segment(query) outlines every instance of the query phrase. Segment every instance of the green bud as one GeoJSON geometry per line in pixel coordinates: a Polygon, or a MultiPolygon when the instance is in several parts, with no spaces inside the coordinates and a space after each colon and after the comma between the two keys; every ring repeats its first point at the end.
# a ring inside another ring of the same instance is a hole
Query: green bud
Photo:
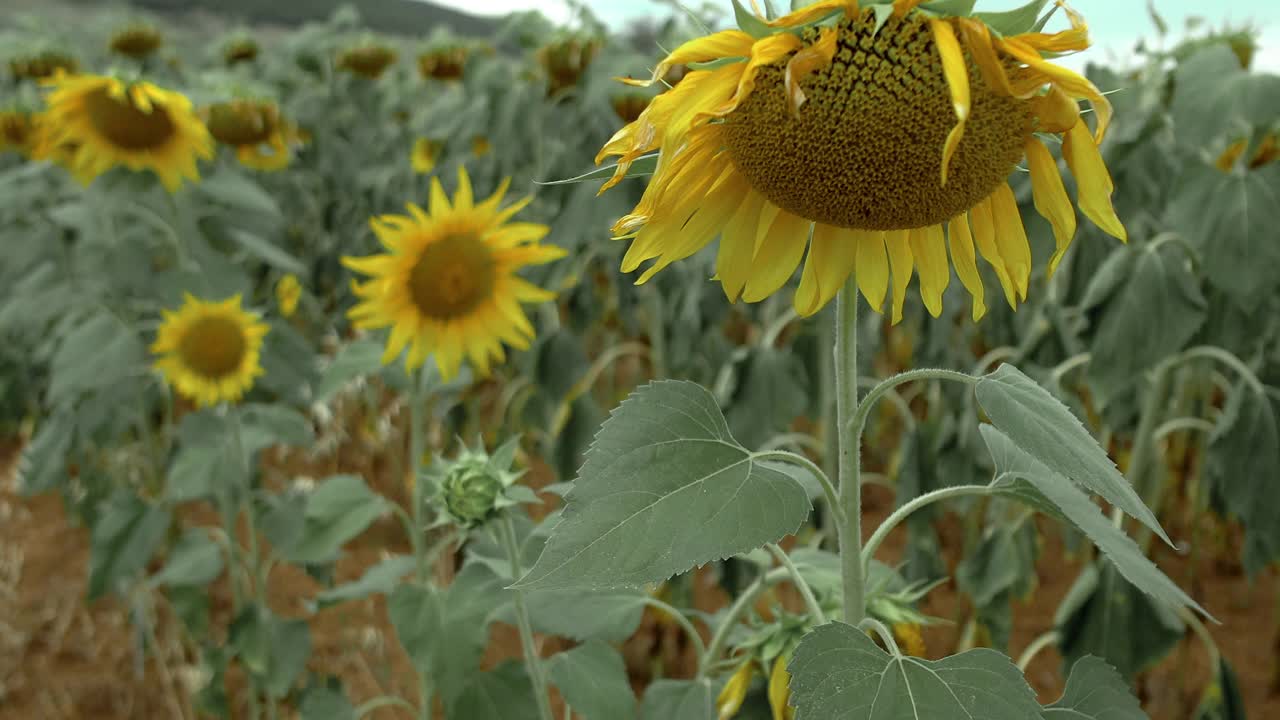
{"type": "Polygon", "coordinates": [[[466,453],[449,467],[441,485],[442,496],[449,514],[461,524],[467,526],[479,525],[490,517],[505,486],[502,472],[492,467],[484,455],[466,453]]]}

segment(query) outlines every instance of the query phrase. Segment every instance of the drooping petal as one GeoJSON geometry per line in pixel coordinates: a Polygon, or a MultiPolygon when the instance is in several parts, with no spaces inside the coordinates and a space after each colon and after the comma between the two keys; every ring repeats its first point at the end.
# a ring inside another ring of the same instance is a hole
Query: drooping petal
{"type": "Polygon", "coordinates": [[[885,242],[885,233],[881,231],[867,231],[856,234],[857,250],[855,268],[855,278],[859,288],[871,307],[877,312],[882,312],[883,304],[890,283],[890,271],[885,242]]]}
{"type": "Polygon", "coordinates": [[[1066,132],[1063,139],[1063,153],[1068,166],[1076,180],[1079,207],[1084,214],[1100,228],[1123,242],[1127,242],[1127,231],[1116,215],[1111,199],[1114,185],[1099,151],[1082,120],[1066,132]]]}
{"type": "Polygon", "coordinates": [[[1025,150],[1031,175],[1034,205],[1038,212],[1052,224],[1057,248],[1049,262],[1048,271],[1051,276],[1071,243],[1077,227],[1075,213],[1060,176],[1057,163],[1050,152],[1038,138],[1033,135],[1028,137],[1025,150]]]}
{"type": "Polygon", "coordinates": [[[940,317],[942,309],[942,295],[949,283],[950,275],[943,230],[939,224],[909,231],[908,239],[919,277],[921,294],[927,309],[933,317],[940,317]]]}
{"type": "Polygon", "coordinates": [[[891,321],[894,325],[900,322],[908,288],[913,270],[913,258],[910,246],[909,231],[903,230],[894,230],[885,233],[885,244],[893,277],[893,308],[891,321]]]}
{"type": "Polygon", "coordinates": [[[787,63],[784,76],[784,87],[788,97],[792,115],[799,119],[799,111],[806,98],[800,84],[808,75],[829,66],[834,56],[839,33],[835,28],[822,28],[817,42],[795,53],[787,63]]]}
{"type": "Polygon", "coordinates": [[[653,84],[666,75],[673,66],[713,61],[724,58],[748,56],[755,41],[752,36],[740,30],[731,29],[696,38],[680,45],[657,65],[651,78],[646,81],[627,78],[618,78],[622,82],[632,85],[646,87],[653,84]]]}
{"type": "Polygon", "coordinates": [[[971,105],[971,92],[968,73],[963,52],[951,23],[942,19],[931,19],[930,24],[941,59],[944,75],[948,85],[957,120],[956,124],[950,132],[944,146],[941,168],[941,183],[945,187],[950,163],[963,136],[971,105]]]}
{"type": "Polygon", "coordinates": [[[975,249],[967,216],[963,214],[949,220],[947,232],[951,258],[961,282],[973,298],[972,317],[975,322],[986,313],[985,298],[985,289],[977,266],[975,249]]]}
{"type": "Polygon", "coordinates": [[[747,280],[742,298],[748,302],[758,302],[780,289],[794,273],[808,243],[811,225],[810,221],[783,210],[779,212],[754,258],[751,276],[747,280]]]}
{"type": "Polygon", "coordinates": [[[1032,261],[1029,243],[1015,196],[1007,183],[1000,184],[991,197],[991,211],[995,225],[996,245],[1017,291],[1020,300],[1025,300],[1027,295],[1032,261]]]}
{"type": "Polygon", "coordinates": [[[737,211],[724,227],[716,262],[716,274],[730,303],[737,302],[750,274],[755,247],[758,220],[765,201],[764,197],[752,189],[746,196],[737,211]]]}
{"type": "Polygon", "coordinates": [[[795,309],[802,316],[811,316],[828,303],[839,291],[854,268],[857,251],[857,231],[837,227],[821,223],[815,223],[813,232],[799,287],[794,298],[795,309]]]}
{"type": "Polygon", "coordinates": [[[1013,308],[1017,308],[1017,290],[996,242],[996,229],[991,207],[991,198],[989,197],[975,205],[969,212],[969,216],[974,240],[981,255],[993,268],[1000,282],[1008,304],[1013,308]]]}

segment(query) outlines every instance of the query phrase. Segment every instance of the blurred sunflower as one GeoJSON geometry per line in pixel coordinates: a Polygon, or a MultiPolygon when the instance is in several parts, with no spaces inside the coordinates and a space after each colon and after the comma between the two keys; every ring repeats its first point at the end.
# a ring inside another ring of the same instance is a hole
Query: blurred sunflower
{"type": "Polygon", "coordinates": [[[292,274],[286,274],[276,283],[275,290],[277,302],[282,316],[289,318],[295,314],[301,297],[301,285],[297,277],[292,274]]]}
{"type": "Polygon", "coordinates": [[[29,154],[36,134],[32,113],[21,110],[0,110],[0,152],[13,151],[23,154],[29,154]]]}
{"type": "Polygon", "coordinates": [[[417,58],[419,74],[424,79],[433,79],[445,81],[459,80],[463,77],[465,66],[468,56],[468,49],[463,46],[450,46],[423,52],[417,58]]]}
{"type": "MultiPolygon", "coordinates": [[[[1280,144],[1275,133],[1270,133],[1263,138],[1247,164],[1248,169],[1255,170],[1280,159],[1280,144]]],[[[1224,173],[1232,170],[1248,148],[1249,142],[1247,138],[1235,141],[1225,149],[1215,162],[1216,167],[1224,173]]]]}
{"type": "Polygon", "coordinates": [[[492,151],[492,145],[489,139],[484,135],[476,135],[472,138],[471,145],[472,154],[478,158],[486,156],[492,151]]]}
{"type": "Polygon", "coordinates": [[[154,53],[163,43],[163,36],[158,29],[149,24],[139,23],[121,29],[115,32],[110,39],[109,45],[110,51],[138,60],[145,59],[154,53]]]}
{"type": "Polygon", "coordinates": [[[617,93],[611,96],[610,103],[616,115],[625,123],[631,123],[638,119],[643,111],[647,108],[652,98],[648,95],[640,93],[629,92],[627,93],[617,93]]]}
{"type": "Polygon", "coordinates": [[[652,83],[676,63],[708,63],[656,98],[638,120],[616,133],[596,159],[619,156],[618,169],[604,189],[618,183],[639,156],[658,150],[657,168],[638,206],[614,226],[615,236],[634,239],[622,264],[628,272],[653,259],[639,283],[674,261],[688,257],[721,235],[716,271],[729,300],[759,301],[783,287],[809,250],[794,304],[800,314],[811,315],[832,299],[856,267],[856,283],[873,308],[880,311],[893,276],[893,322],[900,320],[910,276],[917,270],[926,308],[937,317],[950,277],[947,247],[962,283],[972,293],[974,319],[985,313],[984,293],[976,262],[978,252],[993,266],[1011,306],[1026,296],[1031,266],[1030,249],[1014,195],[1005,180],[1025,157],[1030,171],[1035,207],[1051,222],[1058,246],[1048,267],[1055,269],[1076,231],[1076,218],[1054,158],[1038,135],[1061,135],[1065,159],[1078,184],[1080,210],[1107,233],[1123,240],[1127,236],[1111,205],[1112,182],[1098,149],[1112,114],[1108,101],[1087,79],[1043,60],[1041,52],[1058,54],[1088,48],[1087,28],[1079,15],[1067,8],[1072,27],[1060,33],[995,32],[978,16],[958,16],[919,7],[921,0],[857,4],[857,0],[823,0],[772,21],[759,20],[761,38],[736,29],[720,32],[681,45],[657,66],[652,83]],[[1098,121],[1094,135],[1081,118],[1079,99],[1089,99],[1098,121]]]}
{"type": "Polygon", "coordinates": [[[292,157],[291,146],[300,143],[296,128],[282,117],[277,106],[272,102],[242,99],[213,104],[204,113],[209,132],[219,143],[235,149],[238,161],[247,167],[265,171],[279,170],[288,166],[292,157]]]}
{"type": "Polygon", "coordinates": [[[18,79],[43,80],[54,76],[59,73],[73,74],[78,71],[78,63],[75,58],[65,53],[53,50],[47,50],[32,55],[17,57],[9,60],[9,68],[12,75],[18,79]]]}
{"type": "Polygon", "coordinates": [[[222,49],[223,62],[228,66],[233,66],[240,63],[251,62],[257,58],[259,53],[259,45],[250,37],[237,37],[226,43],[222,49]]]}
{"type": "Polygon", "coordinates": [[[536,57],[546,73],[548,84],[547,97],[555,96],[577,85],[580,79],[597,54],[601,46],[600,41],[594,38],[569,37],[546,45],[537,51],[536,57]]]}
{"type": "Polygon", "coordinates": [[[408,346],[407,368],[419,368],[432,353],[444,379],[455,377],[465,357],[482,376],[489,372],[491,362],[504,360],[503,344],[526,350],[535,332],[519,303],[550,301],[555,295],[515,276],[520,268],[552,261],[566,254],[561,247],[539,244],[549,230],[546,225],[508,221],[529,202],[529,197],[500,209],[509,179],[488,199],[475,204],[470,180],[464,168],[459,167],[458,186],[451,204],[438,178],[432,178],[429,213],[409,203],[409,216],[386,215],[371,219],[371,227],[388,252],[367,257],[343,257],[344,265],[371,278],[352,287],[360,302],[348,315],[362,329],[392,328],[382,362],[390,363],[408,346]]]}
{"type": "MultiPolygon", "coordinates": [[[[747,658],[736,670],[719,693],[716,704],[717,720],[729,720],[737,716],[744,703],[757,670],[758,658],[747,658]]],[[[795,720],[795,709],[789,705],[789,688],[790,674],[787,668],[794,651],[790,650],[775,656],[770,664],[766,688],[766,693],[773,720],[795,720]]]]}
{"type": "Polygon", "coordinates": [[[54,87],[47,97],[47,110],[44,115],[41,154],[47,157],[73,147],[67,164],[77,178],[86,183],[115,166],[154,171],[168,190],[175,190],[185,178],[198,181],[197,158],[210,159],[213,155],[212,139],[185,96],[145,82],[138,82],[128,85],[112,77],[83,75],[57,78],[49,83],[54,87]]]}
{"type": "Polygon", "coordinates": [[[376,80],[395,62],[398,56],[395,50],[380,44],[368,44],[347,49],[340,54],[337,60],[337,67],[368,79],[376,80]]]}
{"type": "Polygon", "coordinates": [[[263,372],[259,361],[261,345],[269,327],[241,307],[241,297],[237,295],[221,302],[207,302],[185,293],[183,305],[176,312],[166,311],[151,351],[158,356],[154,366],[178,392],[200,406],[210,406],[222,402],[237,402],[263,372]]]}
{"type": "Polygon", "coordinates": [[[444,143],[440,141],[425,137],[416,139],[411,151],[411,163],[414,173],[424,174],[432,172],[436,165],[439,155],[443,149],[444,143]]]}

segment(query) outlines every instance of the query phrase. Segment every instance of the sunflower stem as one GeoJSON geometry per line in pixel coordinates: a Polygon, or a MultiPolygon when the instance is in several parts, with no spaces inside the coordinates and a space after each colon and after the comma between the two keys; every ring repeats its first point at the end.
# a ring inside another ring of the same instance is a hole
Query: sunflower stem
{"type": "Polygon", "coordinates": [[[859,436],[852,434],[851,421],[858,401],[857,342],[858,296],[854,277],[851,273],[837,297],[834,360],[836,395],[836,424],[834,429],[838,451],[838,470],[840,501],[843,516],[840,520],[839,547],[841,556],[845,622],[856,626],[865,614],[864,575],[861,554],[861,497],[859,436]]]}
{"type": "MultiPolygon", "coordinates": [[[[519,633],[525,657],[526,669],[534,688],[540,720],[555,720],[550,703],[544,671],[534,637],[531,623],[523,592],[517,589],[512,591],[519,633]]],[[[509,514],[504,514],[500,522],[499,533],[510,563],[512,579],[518,579],[523,573],[520,555],[520,550],[514,525],[509,514]]]]}
{"type": "Polygon", "coordinates": [[[416,561],[416,577],[419,582],[427,582],[430,572],[424,547],[423,526],[424,487],[419,473],[423,450],[423,416],[424,390],[426,371],[420,367],[413,375],[410,397],[410,420],[409,457],[406,465],[411,481],[411,504],[410,515],[412,520],[410,540],[416,561]]]}

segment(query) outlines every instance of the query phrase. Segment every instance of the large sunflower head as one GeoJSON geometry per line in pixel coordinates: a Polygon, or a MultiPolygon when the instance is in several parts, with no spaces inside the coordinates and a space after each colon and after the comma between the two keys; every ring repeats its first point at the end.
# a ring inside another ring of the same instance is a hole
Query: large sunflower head
{"type": "Polygon", "coordinates": [[[239,161],[247,167],[267,171],[279,170],[288,166],[292,158],[291,148],[299,142],[296,128],[282,117],[277,105],[272,102],[247,99],[238,99],[210,105],[204,112],[209,132],[219,143],[235,149],[239,161]]]}
{"type": "Polygon", "coordinates": [[[371,80],[376,80],[395,62],[398,56],[397,52],[393,49],[384,45],[373,43],[350,48],[342,52],[337,59],[337,67],[371,80]]]}
{"type": "Polygon", "coordinates": [[[115,32],[110,39],[109,44],[110,51],[138,60],[145,59],[154,53],[163,43],[163,36],[158,29],[148,23],[138,23],[123,28],[115,32]]]}
{"type": "Polygon", "coordinates": [[[545,263],[565,255],[563,248],[539,243],[549,230],[546,225],[508,221],[529,202],[528,197],[505,208],[500,207],[510,180],[504,182],[490,198],[476,203],[466,169],[459,167],[457,189],[451,203],[437,177],[431,181],[429,212],[409,203],[409,216],[385,215],[372,219],[371,226],[387,252],[363,258],[345,257],[342,263],[370,278],[352,287],[360,302],[348,313],[358,328],[391,328],[383,362],[390,363],[408,346],[407,366],[411,369],[423,364],[428,354],[433,354],[443,377],[453,378],[465,358],[481,375],[487,374],[493,361],[503,361],[503,344],[526,350],[535,332],[519,303],[549,301],[555,295],[516,276],[521,267],[545,263]]]}
{"type": "Polygon", "coordinates": [[[270,328],[253,314],[243,309],[239,295],[220,302],[207,302],[187,294],[183,304],[176,312],[164,310],[164,319],[151,350],[157,356],[155,366],[178,392],[199,406],[238,401],[263,372],[259,360],[262,341],[270,328]]]}
{"type": "Polygon", "coordinates": [[[210,159],[213,154],[212,139],[186,97],[145,82],[126,84],[112,77],[89,75],[58,77],[52,81],[44,119],[46,149],[74,147],[68,166],[78,178],[86,183],[115,166],[154,171],[169,190],[175,190],[184,179],[198,181],[197,158],[210,159]]]}
{"type": "Polygon", "coordinates": [[[78,71],[78,63],[75,58],[66,53],[54,50],[45,50],[33,54],[16,57],[9,61],[9,68],[12,75],[17,79],[42,80],[50,78],[60,73],[73,74],[78,71]]]}
{"type": "Polygon", "coordinates": [[[1077,182],[1079,209],[1103,230],[1123,240],[1127,236],[1111,205],[1112,182],[1098,149],[1112,114],[1108,101],[1086,78],[1044,60],[1042,53],[1062,54],[1089,46],[1083,18],[1066,8],[1072,27],[1051,35],[1009,25],[1008,16],[952,15],[916,0],[822,0],[775,20],[755,19],[749,29],[719,32],[681,45],[656,67],[654,81],[676,63],[706,63],[654,100],[639,119],[617,132],[597,158],[618,157],[618,169],[606,189],[622,179],[638,157],[657,151],[657,167],[638,206],[614,226],[616,236],[633,239],[622,268],[628,272],[653,259],[641,282],[672,262],[690,256],[720,235],[717,274],[730,300],[758,301],[782,288],[808,251],[794,305],[801,314],[811,315],[832,299],[851,273],[872,307],[879,311],[892,283],[893,319],[899,321],[910,277],[916,272],[927,310],[937,317],[950,275],[948,249],[962,283],[972,293],[974,319],[986,312],[984,291],[975,260],[979,254],[992,266],[1011,305],[1026,297],[1032,261],[1027,238],[1008,177],[1022,162],[1029,168],[1035,207],[1052,225],[1058,246],[1048,266],[1055,268],[1076,232],[1076,217],[1053,155],[1040,137],[1061,138],[1062,153],[1077,182]],[[1081,116],[1080,99],[1088,100],[1098,120],[1093,132],[1081,116]]]}

